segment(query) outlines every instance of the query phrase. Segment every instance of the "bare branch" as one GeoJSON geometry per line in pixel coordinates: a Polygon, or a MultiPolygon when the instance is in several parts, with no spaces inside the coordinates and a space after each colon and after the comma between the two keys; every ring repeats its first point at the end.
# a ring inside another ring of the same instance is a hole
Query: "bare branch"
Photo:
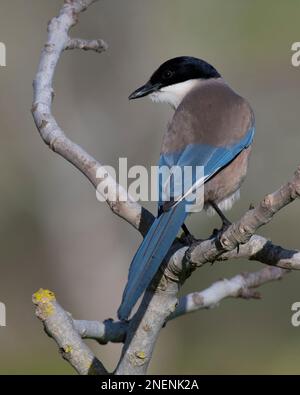
{"type": "Polygon", "coordinates": [[[288,272],[287,270],[275,267],[268,267],[259,271],[251,273],[242,273],[228,280],[226,279],[221,280],[213,284],[208,288],[201,292],[195,292],[185,296],[186,297],[181,298],[175,311],[170,317],[169,319],[173,319],[182,315],[202,309],[217,307],[221,300],[231,297],[231,298],[260,299],[260,294],[254,289],[266,283],[279,280],[288,272]]]}
{"type": "Polygon", "coordinates": [[[108,49],[108,45],[101,39],[88,40],[77,38],[71,38],[67,43],[65,49],[68,50],[77,49],[86,50],[84,51],[90,50],[94,51],[98,53],[102,53],[108,49]]]}
{"type": "Polygon", "coordinates": [[[251,237],[248,243],[239,246],[239,250],[235,249],[235,250],[226,252],[217,257],[216,261],[224,261],[232,259],[241,258],[245,258],[250,260],[254,260],[268,265],[291,270],[300,270],[300,251],[296,250],[289,250],[277,245],[275,245],[269,240],[259,235],[255,235],[251,237]]]}
{"type": "MultiPolygon", "coordinates": [[[[261,203],[249,211],[237,222],[233,224],[219,236],[193,244],[191,247],[182,247],[181,240],[176,240],[156,277],[146,291],[141,304],[137,312],[130,322],[122,357],[115,374],[145,374],[161,329],[168,318],[175,310],[177,302],[177,295],[181,284],[190,276],[192,271],[208,262],[213,262],[220,258],[222,254],[232,251],[241,244],[247,243],[258,228],[269,222],[276,213],[299,196],[300,186],[300,168],[298,168],[292,180],[272,194],[266,196],[261,203]]],[[[282,261],[282,249],[269,249],[263,253],[257,252],[254,259],[267,259],[266,264],[272,262],[275,266],[282,261]],[[280,259],[277,258],[276,252],[280,254],[280,259]]],[[[293,252],[292,257],[295,262],[297,252],[293,252]]],[[[285,267],[291,266],[291,262],[286,262],[285,267]]],[[[297,262],[292,268],[298,268],[297,262]]]]}
{"type": "MultiPolygon", "coordinates": [[[[218,306],[221,301],[227,298],[260,299],[260,295],[255,289],[267,283],[279,280],[290,271],[284,269],[273,267],[275,268],[268,267],[256,272],[250,273],[243,273],[228,279],[220,280],[201,292],[194,292],[181,298],[174,312],[168,317],[168,321],[172,320],[183,315],[205,309],[210,309],[218,306]]],[[[106,344],[109,342],[124,342],[128,330],[129,322],[107,320],[103,322],[97,321],[74,320],[74,326],[82,338],[88,338],[96,340],[101,344],[106,344]]]]}
{"type": "Polygon", "coordinates": [[[101,344],[107,344],[108,342],[119,343],[124,342],[128,326],[128,322],[119,322],[121,321],[114,322],[111,318],[103,322],[97,321],[78,320],[74,320],[74,326],[81,337],[85,339],[92,339],[96,340],[101,344]]]}
{"type": "Polygon", "coordinates": [[[84,344],[74,326],[72,319],[58,303],[53,292],[41,289],[33,295],[33,302],[36,306],[36,316],[43,322],[46,333],[50,335],[56,342],[64,359],[66,359],[76,370],[80,375],[105,375],[107,372],[101,362],[97,359],[89,348],[84,344]]]}
{"type": "MultiPolygon", "coordinates": [[[[296,171],[292,180],[282,186],[275,192],[266,196],[255,208],[251,209],[244,214],[240,220],[230,226],[221,236],[192,245],[186,252],[186,258],[194,267],[199,267],[208,262],[214,262],[223,252],[232,251],[237,247],[248,242],[257,230],[262,226],[266,224],[272,219],[274,215],[287,205],[300,196],[300,166],[296,171]]],[[[270,244],[266,250],[259,256],[259,250],[255,257],[262,259],[266,259],[265,263],[285,267],[285,268],[300,269],[298,255],[298,251],[292,251],[290,258],[294,258],[290,261],[282,262],[283,256],[282,251],[272,250],[270,244]],[[282,253],[278,264],[278,252],[282,253]],[[276,259],[271,259],[273,254],[276,259]]]]}
{"type": "Polygon", "coordinates": [[[52,87],[55,70],[59,59],[65,48],[74,48],[83,45],[84,49],[96,49],[99,53],[106,49],[103,41],[99,40],[88,41],[79,39],[70,39],[68,33],[71,27],[77,23],[78,18],[78,14],[84,10],[90,5],[97,0],[66,0],[64,5],[61,10],[59,16],[51,20],[48,26],[48,38],[42,52],[38,69],[33,85],[34,93],[34,97],[32,111],[35,123],[42,138],[47,145],[54,151],[71,163],[87,177],[100,194],[104,195],[104,186],[101,188],[101,183],[105,178],[105,183],[110,194],[106,198],[107,203],[113,212],[124,219],[137,229],[144,235],[149,227],[153,220],[153,216],[130,197],[124,189],[108,174],[100,163],[76,144],[69,139],[58,125],[51,112],[52,102],[54,96],[52,87]]]}

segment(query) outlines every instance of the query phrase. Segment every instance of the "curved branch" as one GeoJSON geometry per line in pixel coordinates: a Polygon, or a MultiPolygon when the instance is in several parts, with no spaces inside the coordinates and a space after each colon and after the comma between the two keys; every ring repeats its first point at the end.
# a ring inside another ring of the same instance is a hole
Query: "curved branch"
{"type": "MultiPolygon", "coordinates": [[[[186,314],[198,311],[204,309],[209,309],[217,307],[221,301],[227,298],[260,299],[260,295],[255,289],[270,282],[279,280],[290,271],[284,269],[268,267],[256,272],[250,273],[243,273],[228,279],[224,279],[216,282],[203,291],[191,293],[181,298],[174,312],[168,317],[168,321],[172,320],[186,314]]],[[[124,342],[128,330],[129,322],[125,322],[109,320],[103,322],[97,321],[74,320],[74,326],[82,338],[87,338],[96,340],[101,344],[106,344],[109,342],[124,342]]]]}
{"type": "MultiPolygon", "coordinates": [[[[192,266],[199,267],[208,262],[213,262],[219,258],[221,254],[233,250],[239,246],[248,242],[258,229],[262,226],[270,222],[274,215],[287,205],[300,196],[300,166],[296,171],[293,178],[273,193],[268,195],[254,208],[246,212],[239,221],[229,226],[219,237],[193,244],[186,252],[185,257],[192,266]]],[[[284,258],[283,253],[280,259],[277,258],[279,252],[277,245],[274,252],[274,245],[272,249],[270,243],[265,250],[261,254],[257,253],[253,259],[265,260],[265,263],[292,269],[300,269],[299,258],[298,251],[290,251],[290,261],[281,262],[284,258]],[[273,254],[275,259],[271,258],[273,254]]],[[[282,249],[282,252],[287,251],[282,249]]]]}
{"type": "Polygon", "coordinates": [[[104,375],[108,373],[99,360],[95,357],[91,350],[84,344],[74,326],[72,318],[66,312],[58,303],[53,292],[41,289],[33,295],[33,302],[36,306],[36,316],[43,322],[46,333],[50,335],[56,342],[64,359],[66,359],[76,370],[80,375],[104,375]]]}
{"type": "Polygon", "coordinates": [[[113,212],[124,219],[137,229],[144,235],[153,220],[153,216],[130,197],[127,193],[106,171],[100,163],[76,144],[69,139],[58,125],[52,113],[53,88],[52,87],[55,70],[58,62],[62,53],[66,48],[71,49],[81,47],[84,49],[93,49],[100,53],[107,48],[103,41],[99,40],[94,40],[90,41],[78,39],[70,39],[69,32],[70,28],[76,24],[78,19],[78,14],[86,9],[86,8],[97,0],[65,0],[65,3],[60,12],[59,16],[51,20],[48,26],[48,38],[42,52],[38,69],[33,85],[34,95],[32,108],[32,112],[36,126],[43,140],[52,150],[60,155],[72,164],[85,175],[101,195],[105,195],[104,188],[101,187],[101,183],[105,178],[105,183],[114,199],[109,196],[105,196],[106,201],[113,212]]]}

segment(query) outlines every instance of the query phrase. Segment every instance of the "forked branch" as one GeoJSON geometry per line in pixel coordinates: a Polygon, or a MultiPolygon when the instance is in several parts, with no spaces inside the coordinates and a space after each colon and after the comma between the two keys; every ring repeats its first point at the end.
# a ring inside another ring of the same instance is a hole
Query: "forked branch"
{"type": "MultiPolygon", "coordinates": [[[[137,312],[129,322],[115,322],[108,320],[103,322],[75,320],[57,303],[53,293],[41,290],[34,295],[33,300],[36,307],[36,314],[41,319],[48,334],[56,341],[63,355],[80,374],[107,374],[106,369],[82,340],[82,338],[92,338],[103,344],[110,342],[124,342],[122,354],[114,374],[145,374],[152,356],[153,350],[161,329],[169,320],[194,311],[215,306],[222,300],[229,297],[259,298],[256,288],[268,282],[280,279],[290,269],[300,269],[300,252],[296,250],[288,250],[273,244],[269,240],[254,234],[258,229],[269,222],[278,211],[300,196],[300,167],[290,182],[286,183],[277,191],[266,196],[255,208],[248,211],[241,218],[218,237],[194,243],[190,245],[182,238],[175,241],[158,273],[146,292],[137,312]],[[195,269],[208,262],[223,261],[236,258],[242,258],[259,261],[269,266],[257,272],[238,275],[229,280],[220,280],[201,292],[195,292],[180,299],[178,304],[178,290],[195,269]]],[[[144,236],[153,222],[154,216],[140,205],[107,173],[99,162],[70,139],[58,125],[52,113],[52,103],[54,96],[53,79],[57,64],[64,50],[78,49],[91,50],[101,54],[108,47],[102,39],[90,40],[69,37],[69,30],[78,22],[79,14],[98,0],[65,0],[58,16],[52,19],[49,24],[47,41],[43,48],[36,76],[33,84],[34,94],[32,112],[36,126],[43,140],[50,148],[76,167],[92,184],[100,193],[105,194],[100,185],[105,173],[105,184],[112,193],[104,196],[108,205],[114,213],[129,223],[144,236]]]]}

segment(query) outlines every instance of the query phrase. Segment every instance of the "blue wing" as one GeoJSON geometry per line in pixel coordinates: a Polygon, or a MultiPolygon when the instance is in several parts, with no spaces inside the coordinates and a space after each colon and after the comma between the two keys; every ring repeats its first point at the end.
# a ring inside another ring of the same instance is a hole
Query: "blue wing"
{"type": "MultiPolygon", "coordinates": [[[[175,166],[181,169],[181,173],[184,174],[184,167],[189,166],[195,168],[201,166],[204,168],[204,175],[203,184],[207,181],[220,169],[222,168],[232,161],[243,149],[248,147],[252,143],[255,131],[255,127],[253,125],[241,140],[236,143],[226,147],[218,147],[206,144],[188,144],[183,150],[172,153],[169,153],[161,155],[159,163],[159,168],[165,170],[160,172],[159,183],[159,205],[163,205],[163,191],[166,187],[166,179],[168,176],[168,170],[175,166]]],[[[193,172],[191,175],[192,179],[187,184],[191,186],[197,182],[197,173],[193,172]]],[[[178,191],[173,190],[173,185],[170,185],[170,199],[174,198],[173,194],[178,195],[178,191]]],[[[182,195],[187,191],[182,182],[182,195]]],[[[171,178],[170,181],[172,183],[171,178]]]]}
{"type": "MultiPolygon", "coordinates": [[[[121,319],[127,319],[133,307],[141,295],[148,286],[155,275],[160,265],[171,246],[176,236],[188,213],[186,209],[186,201],[183,199],[174,205],[155,220],[146,236],[134,257],[130,267],[127,284],[124,291],[121,305],[118,311],[118,317],[121,319]]],[[[204,166],[204,177],[203,182],[207,181],[219,170],[231,162],[240,152],[251,144],[254,136],[255,129],[254,125],[239,142],[226,147],[217,147],[201,144],[192,144],[187,146],[183,151],[162,155],[160,159],[159,166],[171,167],[176,165],[181,167],[186,166],[204,166]]],[[[160,184],[159,189],[161,191],[164,185],[160,184]]],[[[199,180],[195,179],[192,181],[195,183],[199,180]]],[[[160,205],[164,202],[160,200],[160,205]]]]}

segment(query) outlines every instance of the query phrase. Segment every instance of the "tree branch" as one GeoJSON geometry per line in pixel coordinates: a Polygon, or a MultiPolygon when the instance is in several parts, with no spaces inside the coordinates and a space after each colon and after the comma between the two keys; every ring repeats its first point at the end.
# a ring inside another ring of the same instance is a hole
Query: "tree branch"
{"type": "Polygon", "coordinates": [[[109,342],[120,343],[124,342],[128,326],[128,322],[119,322],[121,321],[114,322],[111,318],[103,322],[99,321],[74,320],[74,326],[81,338],[86,339],[94,339],[99,343],[103,345],[109,342]]]}
{"type": "Polygon", "coordinates": [[[74,327],[72,319],[58,303],[53,292],[41,289],[33,295],[33,302],[36,306],[36,316],[43,322],[46,333],[53,338],[56,342],[64,359],[66,359],[76,370],[80,375],[101,375],[108,374],[101,362],[96,358],[92,352],[82,341],[80,336],[74,327]]]}
{"type": "MultiPolygon", "coordinates": [[[[300,193],[300,168],[298,168],[292,180],[284,185],[277,191],[265,197],[261,203],[252,209],[220,235],[210,239],[190,244],[182,238],[175,240],[158,273],[146,291],[138,311],[129,322],[115,322],[108,320],[103,323],[92,321],[74,321],[57,303],[53,294],[48,291],[41,291],[35,294],[33,300],[37,307],[37,314],[44,324],[46,331],[57,343],[63,351],[63,355],[80,374],[107,374],[106,370],[80,338],[93,338],[104,344],[110,341],[125,341],[121,357],[115,374],[145,374],[152,356],[153,350],[161,329],[168,320],[199,309],[211,307],[227,297],[257,298],[258,294],[253,289],[267,282],[281,278],[287,272],[283,269],[300,269],[300,252],[296,250],[289,250],[273,245],[269,240],[254,234],[258,229],[269,222],[277,212],[297,198],[300,193]],[[221,280],[202,292],[195,292],[178,301],[177,295],[180,287],[197,267],[201,267],[208,262],[221,261],[241,257],[258,261],[271,266],[255,273],[238,275],[229,280],[221,280]]],[[[85,175],[100,194],[105,195],[106,201],[113,212],[128,222],[144,236],[153,222],[154,216],[136,202],[127,193],[105,170],[100,163],[67,137],[52,115],[53,79],[57,64],[64,50],[75,49],[93,50],[99,53],[106,49],[106,44],[101,40],[84,40],[79,38],[73,39],[69,37],[69,29],[77,23],[79,14],[98,0],[66,0],[58,16],[52,19],[49,24],[47,41],[42,51],[37,73],[33,86],[34,92],[32,111],[35,123],[42,138],[49,147],[72,164],[85,175]],[[105,185],[110,193],[106,196],[100,182],[105,180],[105,185]]]]}
{"type": "Polygon", "coordinates": [[[91,50],[97,52],[97,53],[101,53],[107,50],[108,48],[107,44],[101,39],[88,40],[77,38],[70,38],[65,47],[65,50],[79,49],[87,51],[87,50],[91,50]]]}
{"type": "MultiPolygon", "coordinates": [[[[203,309],[209,309],[217,307],[221,301],[227,298],[260,299],[260,295],[255,289],[269,282],[280,280],[286,274],[290,272],[284,269],[273,267],[275,268],[268,267],[252,273],[243,273],[229,279],[225,279],[218,281],[202,291],[189,294],[181,298],[174,312],[168,317],[168,321],[172,320],[188,313],[196,312],[203,309]]],[[[117,343],[124,342],[128,330],[129,322],[125,322],[109,320],[103,322],[97,321],[74,320],[74,326],[82,338],[87,338],[96,340],[101,344],[106,344],[109,342],[115,342],[117,343]]]]}
{"type": "MultiPolygon", "coordinates": [[[[268,195],[254,208],[246,212],[239,221],[229,226],[227,230],[222,233],[221,236],[202,242],[193,244],[186,252],[186,258],[194,267],[199,267],[208,262],[214,262],[222,253],[233,250],[242,244],[247,243],[257,230],[262,226],[268,223],[273,217],[277,213],[283,208],[300,196],[300,166],[296,171],[293,178],[273,193],[268,195]]],[[[272,253],[268,247],[268,251],[264,251],[267,255],[267,264],[279,266],[278,262],[271,259],[272,253]]],[[[293,260],[288,263],[284,264],[284,268],[300,269],[299,261],[293,265],[293,260]]],[[[293,255],[297,252],[293,251],[293,255]]],[[[275,251],[275,256],[277,256],[275,251]]]]}
{"type": "Polygon", "coordinates": [[[104,187],[101,189],[101,181],[105,181],[110,195],[106,197],[106,201],[113,212],[124,219],[137,229],[144,235],[153,220],[153,216],[130,197],[127,193],[106,171],[100,163],[76,144],[69,139],[58,125],[52,113],[52,101],[54,97],[52,85],[55,71],[58,61],[65,48],[71,49],[83,46],[83,49],[93,49],[100,53],[106,49],[106,44],[100,40],[95,40],[89,41],[78,39],[70,39],[68,32],[77,22],[79,13],[83,11],[89,6],[97,0],[66,0],[62,8],[58,17],[53,18],[48,25],[48,36],[47,41],[43,48],[37,73],[33,84],[34,96],[32,110],[35,123],[41,136],[44,141],[52,150],[60,155],[72,164],[86,176],[99,193],[105,196],[104,187]],[[114,199],[110,198],[114,195],[114,199]]]}
{"type": "MultiPolygon", "coordinates": [[[[90,41],[69,38],[69,29],[77,23],[79,15],[97,0],[65,0],[58,16],[52,19],[48,25],[48,37],[41,54],[38,70],[33,85],[34,95],[33,99],[32,112],[35,123],[40,134],[45,143],[54,151],[71,163],[86,176],[99,193],[105,195],[100,186],[105,177],[105,183],[114,199],[110,195],[106,196],[106,201],[113,212],[125,220],[145,235],[153,220],[153,215],[136,203],[127,193],[105,170],[102,165],[80,147],[69,139],[58,125],[52,113],[52,102],[54,98],[53,79],[57,64],[64,50],[74,48],[93,49],[100,53],[107,48],[102,40],[90,41]],[[102,178],[98,176],[102,173],[102,178]]],[[[68,353],[64,355],[70,357],[70,362],[79,373],[85,374],[87,370],[82,369],[81,360],[87,361],[94,357],[87,347],[77,343],[73,329],[65,319],[58,322],[67,330],[66,335],[77,346],[76,353],[68,353]]],[[[55,326],[49,325],[47,320],[42,320],[48,329],[48,333],[61,345],[64,339],[60,339],[55,326]]],[[[95,370],[97,370],[98,363],[96,359],[95,370]]],[[[52,317],[50,323],[56,319],[52,317]]],[[[57,307],[58,312],[62,309],[57,307]]],[[[60,318],[56,313],[55,317],[60,318]]],[[[101,368],[98,373],[102,373],[101,368]]]]}
{"type": "Polygon", "coordinates": [[[217,261],[226,261],[232,259],[241,258],[245,258],[250,260],[254,260],[268,265],[291,270],[300,270],[300,252],[297,250],[289,250],[277,245],[275,245],[269,240],[263,237],[258,235],[253,235],[247,243],[239,246],[239,251],[235,250],[225,252],[216,258],[217,261]]]}
{"type": "Polygon", "coordinates": [[[218,281],[202,292],[194,292],[180,299],[175,311],[170,317],[169,319],[173,319],[182,315],[202,309],[212,308],[219,305],[220,301],[227,298],[260,299],[260,294],[255,289],[260,286],[273,281],[279,280],[290,271],[276,267],[268,267],[259,271],[251,273],[242,273],[228,280],[226,279],[218,281]]]}
{"type": "MultiPolygon", "coordinates": [[[[208,262],[213,262],[221,258],[221,254],[231,252],[239,246],[249,241],[259,227],[269,222],[276,213],[299,196],[300,186],[300,168],[298,168],[292,180],[284,185],[277,191],[268,195],[254,208],[247,211],[241,219],[227,228],[222,234],[210,239],[194,243],[191,247],[182,246],[182,240],[176,240],[154,280],[146,291],[141,304],[137,312],[130,322],[122,356],[115,374],[145,374],[161,329],[170,315],[174,313],[177,302],[177,295],[180,287],[197,267],[201,267],[208,262]]],[[[279,262],[283,263],[282,251],[281,246],[271,250],[269,243],[268,248],[257,251],[254,259],[266,260],[265,264],[279,266],[279,262]],[[281,258],[278,259],[278,252],[281,258]]],[[[300,268],[298,256],[298,252],[294,251],[290,255],[291,260],[285,259],[284,267],[300,268]]]]}

